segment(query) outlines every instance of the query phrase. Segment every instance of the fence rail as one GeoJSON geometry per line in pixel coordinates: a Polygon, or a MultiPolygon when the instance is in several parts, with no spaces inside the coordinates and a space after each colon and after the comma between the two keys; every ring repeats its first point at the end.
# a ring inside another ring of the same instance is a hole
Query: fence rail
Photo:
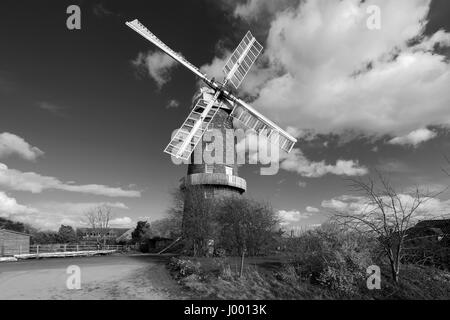
{"type": "Polygon", "coordinates": [[[121,251],[121,252],[133,250],[135,246],[125,245],[107,245],[87,244],[89,245],[83,244],[46,244],[44,245],[38,244],[36,245],[30,245],[29,253],[32,254],[48,253],[65,252],[95,251],[105,251],[103,250],[109,251],[113,250],[114,251],[121,251]]]}

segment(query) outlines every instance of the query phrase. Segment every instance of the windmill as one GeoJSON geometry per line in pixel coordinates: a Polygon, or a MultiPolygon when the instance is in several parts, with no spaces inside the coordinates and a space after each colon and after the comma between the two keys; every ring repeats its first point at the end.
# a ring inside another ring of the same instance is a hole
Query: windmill
{"type": "MultiPolygon", "coordinates": [[[[164,151],[174,157],[185,160],[189,159],[206,132],[211,128],[230,129],[234,126],[232,119],[237,120],[246,127],[257,132],[264,131],[267,135],[268,140],[276,144],[284,151],[290,153],[297,140],[274,123],[261,114],[251,106],[231,93],[227,88],[230,84],[237,90],[252,66],[264,48],[249,31],[247,33],[232,54],[223,68],[224,78],[222,84],[209,78],[182,56],[174,51],[165,44],[136,19],[125,24],[154,44],[193,73],[208,86],[202,89],[189,115],[172,139],[164,151]]],[[[190,163],[188,170],[188,174],[185,185],[196,185],[213,186],[213,191],[222,190],[242,193],[247,189],[245,180],[237,176],[237,165],[233,164],[234,166],[217,164],[211,165],[190,163]]]]}

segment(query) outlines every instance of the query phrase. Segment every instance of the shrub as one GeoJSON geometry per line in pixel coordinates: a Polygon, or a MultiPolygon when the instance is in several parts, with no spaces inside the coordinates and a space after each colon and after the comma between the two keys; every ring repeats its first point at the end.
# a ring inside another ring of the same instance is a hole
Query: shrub
{"type": "Polygon", "coordinates": [[[266,253],[276,241],[278,233],[278,218],[274,210],[267,204],[240,197],[231,197],[222,200],[216,209],[215,219],[217,232],[217,244],[227,252],[232,255],[241,255],[244,249],[248,255],[254,256],[266,253]]]}
{"type": "Polygon", "coordinates": [[[344,293],[353,293],[365,278],[366,268],[372,264],[372,257],[373,247],[371,242],[367,239],[356,234],[341,229],[333,225],[328,225],[305,233],[297,239],[291,239],[288,245],[288,250],[293,256],[293,265],[297,273],[301,278],[310,280],[310,281],[344,293]]]}
{"type": "Polygon", "coordinates": [[[322,271],[318,279],[317,279],[320,284],[334,290],[341,292],[345,294],[355,294],[357,291],[357,286],[360,281],[364,279],[360,273],[354,273],[348,270],[344,267],[327,266],[325,270],[322,271]]]}
{"type": "Polygon", "coordinates": [[[177,278],[182,278],[187,277],[191,275],[200,275],[201,273],[201,266],[199,262],[195,263],[188,259],[182,259],[172,258],[170,262],[170,266],[171,270],[177,273],[177,278]]]}
{"type": "Polygon", "coordinates": [[[226,250],[223,248],[217,248],[216,250],[215,248],[214,254],[215,256],[220,258],[225,257],[226,257],[226,250]]]}
{"type": "Polygon", "coordinates": [[[211,239],[214,243],[216,256],[231,255],[241,255],[244,250],[247,255],[259,255],[267,253],[278,247],[277,243],[281,237],[279,226],[278,216],[270,205],[245,198],[240,196],[219,198],[204,198],[211,190],[200,186],[192,186],[188,188],[180,189],[173,193],[173,205],[168,211],[174,219],[183,223],[179,223],[184,241],[184,246],[188,254],[198,257],[211,255],[211,239]]]}
{"type": "Polygon", "coordinates": [[[297,271],[293,265],[286,265],[279,271],[275,272],[275,277],[279,280],[286,282],[291,283],[297,282],[299,280],[299,276],[297,273],[297,271]]]}

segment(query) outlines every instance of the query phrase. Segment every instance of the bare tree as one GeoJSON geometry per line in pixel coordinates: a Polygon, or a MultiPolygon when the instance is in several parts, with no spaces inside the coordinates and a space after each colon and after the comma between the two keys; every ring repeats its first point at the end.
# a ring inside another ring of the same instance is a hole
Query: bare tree
{"type": "Polygon", "coordinates": [[[366,181],[353,179],[350,180],[350,187],[355,191],[362,194],[362,202],[360,207],[356,210],[346,210],[343,212],[334,212],[334,219],[337,223],[360,233],[373,236],[379,243],[389,263],[393,279],[398,284],[402,259],[404,255],[404,247],[408,229],[417,223],[422,206],[429,200],[434,198],[437,194],[432,195],[428,193],[421,192],[418,187],[406,193],[401,194],[397,192],[385,176],[379,172],[377,172],[376,178],[370,178],[366,181]]]}
{"type": "Polygon", "coordinates": [[[110,229],[109,225],[111,218],[111,210],[108,206],[104,205],[103,206],[99,206],[89,211],[85,214],[87,221],[97,238],[97,242],[100,243],[103,239],[103,245],[107,244],[106,243],[106,237],[110,229]]]}

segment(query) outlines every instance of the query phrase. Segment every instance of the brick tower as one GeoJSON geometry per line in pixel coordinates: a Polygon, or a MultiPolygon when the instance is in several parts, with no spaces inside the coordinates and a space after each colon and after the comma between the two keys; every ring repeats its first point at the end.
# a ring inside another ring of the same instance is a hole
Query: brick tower
{"type": "MultiPolygon", "coordinates": [[[[223,197],[243,194],[246,190],[246,180],[238,176],[238,166],[235,159],[230,163],[226,163],[225,153],[230,152],[235,155],[235,144],[233,138],[233,143],[227,143],[224,138],[223,145],[224,154],[223,159],[224,164],[205,164],[203,157],[199,157],[207,147],[208,143],[203,141],[198,144],[191,157],[191,163],[188,165],[187,176],[183,178],[181,187],[187,189],[191,186],[201,186],[205,191],[207,197],[219,198],[223,197]]],[[[214,129],[222,131],[222,137],[226,137],[226,129],[233,129],[233,122],[230,116],[231,108],[223,103],[221,107],[217,112],[210,124],[208,129],[214,129]]],[[[210,90],[206,88],[202,88],[199,95],[195,98],[193,106],[200,98],[207,99],[212,98],[210,90]]]]}

